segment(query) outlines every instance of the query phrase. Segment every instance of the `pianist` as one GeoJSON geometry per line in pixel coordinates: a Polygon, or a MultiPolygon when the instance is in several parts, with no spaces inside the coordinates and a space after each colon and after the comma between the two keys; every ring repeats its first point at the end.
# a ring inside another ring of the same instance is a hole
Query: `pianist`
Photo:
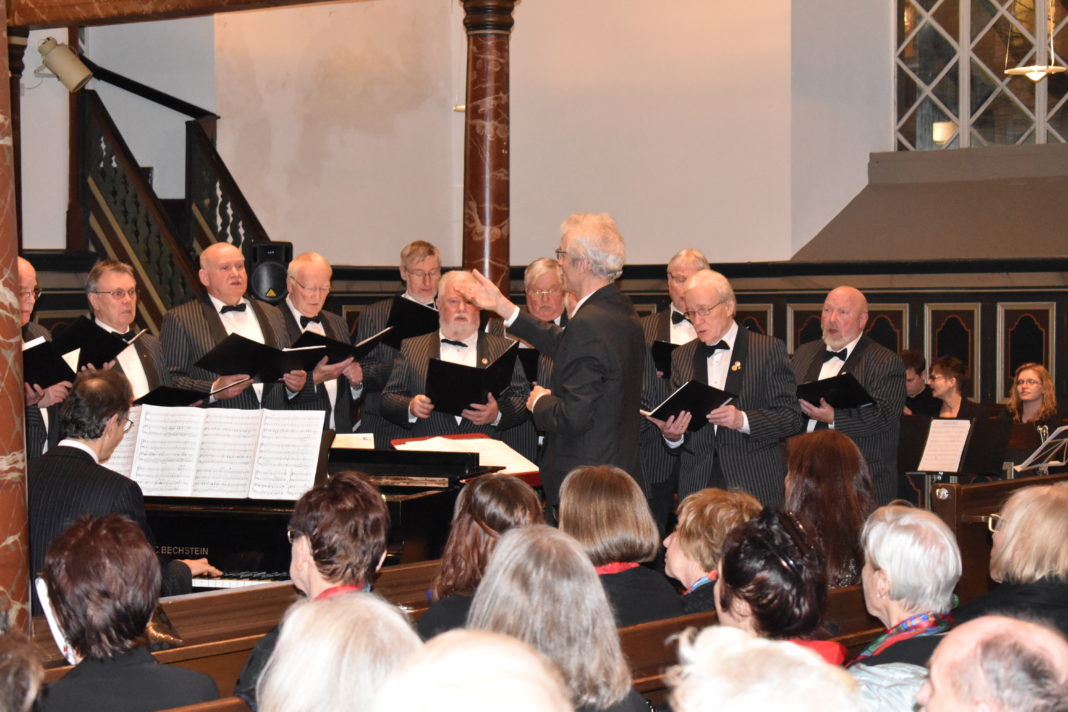
{"type": "MultiPolygon", "coordinates": [[[[309,598],[321,600],[344,593],[369,590],[375,574],[384,561],[390,524],[388,509],[378,489],[358,474],[351,472],[340,472],[306,492],[296,503],[286,532],[291,546],[290,574],[294,585],[309,598]]],[[[251,652],[237,682],[235,694],[243,698],[255,709],[255,689],[260,676],[278,640],[279,626],[265,635],[251,652]]]]}

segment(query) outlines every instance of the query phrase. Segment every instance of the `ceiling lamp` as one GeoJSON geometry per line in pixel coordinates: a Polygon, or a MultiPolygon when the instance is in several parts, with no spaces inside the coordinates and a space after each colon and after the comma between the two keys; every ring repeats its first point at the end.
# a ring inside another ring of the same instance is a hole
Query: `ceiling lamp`
{"type": "MultiPolygon", "coordinates": [[[[1062,66],[1056,65],[1053,41],[1054,37],[1054,11],[1053,0],[1049,0],[1047,11],[1047,35],[1049,43],[1048,65],[1034,65],[1022,67],[1006,68],[1003,73],[1012,76],[1025,76],[1034,82],[1038,82],[1049,75],[1065,72],[1066,68],[1062,66]]],[[[1007,46],[1005,54],[1009,52],[1007,46]]]]}

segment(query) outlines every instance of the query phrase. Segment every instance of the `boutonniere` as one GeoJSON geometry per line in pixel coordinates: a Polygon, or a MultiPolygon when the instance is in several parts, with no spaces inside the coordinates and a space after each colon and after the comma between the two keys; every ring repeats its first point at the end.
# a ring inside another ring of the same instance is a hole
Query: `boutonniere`
{"type": "Polygon", "coordinates": [[[482,365],[484,365],[484,366],[488,364],[488,358],[486,357],[482,357],[481,360],[482,365]]]}
{"type": "Polygon", "coordinates": [[[735,361],[732,365],[730,370],[736,372],[742,369],[742,363],[739,361],[735,361]]]}

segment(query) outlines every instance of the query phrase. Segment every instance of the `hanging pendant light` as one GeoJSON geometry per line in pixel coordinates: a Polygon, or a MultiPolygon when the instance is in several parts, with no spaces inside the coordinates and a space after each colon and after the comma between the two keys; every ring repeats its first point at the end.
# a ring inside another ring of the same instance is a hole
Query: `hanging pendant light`
{"type": "MultiPolygon", "coordinates": [[[[1049,75],[1065,72],[1067,68],[1056,64],[1054,50],[1054,0],[1049,0],[1047,10],[1047,33],[1049,44],[1048,65],[1032,65],[1023,67],[1005,68],[1004,74],[1012,76],[1025,76],[1036,83],[1049,75]]],[[[1005,53],[1008,54],[1008,46],[1005,53]]]]}

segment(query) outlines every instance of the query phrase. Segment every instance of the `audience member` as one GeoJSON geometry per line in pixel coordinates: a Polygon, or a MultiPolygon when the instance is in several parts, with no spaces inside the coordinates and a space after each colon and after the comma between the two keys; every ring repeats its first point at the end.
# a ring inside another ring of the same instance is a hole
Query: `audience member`
{"type": "Polygon", "coordinates": [[[915,699],[928,712],[956,712],[960,710],[1063,712],[1068,709],[1068,644],[1063,635],[1043,625],[1009,617],[984,616],[959,626],[951,631],[938,646],[930,662],[930,676],[915,699]]]}
{"type": "Polygon", "coordinates": [[[724,539],[731,530],[759,514],[762,508],[755,498],[745,492],[708,488],[687,496],[678,507],[676,528],[663,542],[666,549],[665,560],[665,573],[687,588],[682,598],[683,613],[688,614],[715,610],[714,591],[724,539]]]}
{"type": "Polygon", "coordinates": [[[802,519],[820,542],[828,565],[828,583],[833,588],[858,584],[863,558],[860,543],[861,530],[867,517],[875,508],[871,479],[866,461],[854,442],[846,436],[834,430],[827,429],[801,435],[790,440],[786,481],[786,509],[802,519]]]}
{"type": "Polygon", "coordinates": [[[0,712],[28,712],[36,697],[44,675],[44,671],[33,643],[21,633],[5,632],[0,635],[0,712]]]}
{"type": "Polygon", "coordinates": [[[496,550],[473,602],[468,621],[469,628],[507,634],[527,643],[557,665],[562,673],[576,709],[591,712],[644,712],[648,709],[643,698],[631,689],[631,674],[620,646],[619,636],[608,607],[608,603],[593,567],[578,542],[562,532],[544,525],[535,525],[507,532],[496,550]]]}
{"type": "Polygon", "coordinates": [[[916,693],[926,676],[924,666],[950,624],[949,612],[954,589],[961,574],[961,556],[954,534],[941,519],[929,511],[903,506],[885,506],[876,510],[865,523],[862,536],[865,563],[862,573],[865,604],[869,612],[886,626],[887,630],[868,645],[851,665],[850,669],[867,701],[881,709],[909,710],[916,693]]]}
{"type": "MultiPolygon", "coordinates": [[[[290,575],[294,585],[308,598],[322,600],[341,594],[369,590],[375,573],[384,561],[390,523],[389,511],[378,489],[356,472],[346,471],[334,475],[305,493],[296,503],[289,521],[287,535],[291,545],[290,575]]],[[[278,639],[280,626],[276,626],[259,641],[250,654],[236,684],[235,694],[242,697],[255,709],[255,691],[260,677],[278,639]]]]}
{"type": "Polygon", "coordinates": [[[305,600],[296,603],[287,611],[276,647],[257,686],[257,697],[261,712],[321,712],[329,710],[365,710],[370,708],[380,688],[390,673],[420,649],[421,643],[404,614],[386,601],[370,593],[351,593],[322,600],[305,600]]]}
{"type": "Polygon", "coordinates": [[[923,355],[917,349],[908,349],[900,353],[905,369],[904,384],[905,382],[906,398],[903,413],[907,415],[938,417],[942,404],[933,394],[927,382],[926,361],[923,355]]]}
{"type": "Polygon", "coordinates": [[[110,514],[100,518],[83,517],[53,541],[45,558],[44,579],[58,625],[78,662],[68,674],[45,687],[37,707],[40,712],[107,710],[114,712],[148,712],[217,699],[216,685],[207,675],[175,666],[158,664],[144,645],[145,629],[160,597],[160,569],[154,552],[137,524],[117,514],[110,514]]]}
{"type": "Polygon", "coordinates": [[[544,522],[540,501],[532,487],[512,476],[490,474],[471,480],[461,491],[456,502],[451,528],[441,559],[441,567],[434,583],[434,601],[418,622],[417,629],[425,640],[450,629],[463,627],[476,589],[481,580],[491,555],[501,535],[513,528],[544,522]]]}
{"type": "Polygon", "coordinates": [[[639,564],[652,561],[659,551],[660,541],[657,528],[644,495],[635,480],[617,467],[601,465],[576,468],[567,475],[560,490],[559,524],[562,531],[573,537],[582,545],[596,569],[620,627],[682,615],[681,600],[670,583],[661,573],[639,564]]]}
{"type": "Polygon", "coordinates": [[[861,708],[854,683],[842,669],[829,664],[813,652],[787,642],[768,640],[731,627],[711,626],[698,634],[692,629],[684,634],[679,646],[679,665],[669,670],[669,683],[672,688],[670,699],[673,712],[750,712],[754,710],[792,710],[798,712],[854,712],[861,708]]]}
{"type": "Polygon", "coordinates": [[[970,379],[962,361],[952,356],[943,356],[931,363],[929,383],[935,398],[942,402],[938,417],[943,418],[970,419],[985,416],[985,408],[965,396],[970,392],[970,379]]]}
{"type": "Polygon", "coordinates": [[[801,646],[812,649],[833,664],[842,664],[846,649],[838,642],[813,639],[819,634],[827,600],[826,563],[816,542],[792,514],[773,508],[765,508],[759,515],[734,529],[726,538],[720,563],[715,597],[719,623],[770,639],[788,639],[801,646]]]}
{"type": "Polygon", "coordinates": [[[989,592],[962,606],[953,613],[958,623],[989,614],[1005,613],[1047,620],[1068,636],[1068,515],[1068,481],[1050,485],[1033,486],[1018,490],[1009,497],[999,515],[992,515],[993,542],[990,559],[990,577],[1000,584],[989,592]]]}
{"type": "Polygon", "coordinates": [[[396,673],[383,686],[372,712],[439,712],[443,710],[463,710],[467,712],[571,712],[570,696],[556,667],[528,645],[510,636],[487,632],[461,629],[445,633],[428,642],[396,673]]]}

